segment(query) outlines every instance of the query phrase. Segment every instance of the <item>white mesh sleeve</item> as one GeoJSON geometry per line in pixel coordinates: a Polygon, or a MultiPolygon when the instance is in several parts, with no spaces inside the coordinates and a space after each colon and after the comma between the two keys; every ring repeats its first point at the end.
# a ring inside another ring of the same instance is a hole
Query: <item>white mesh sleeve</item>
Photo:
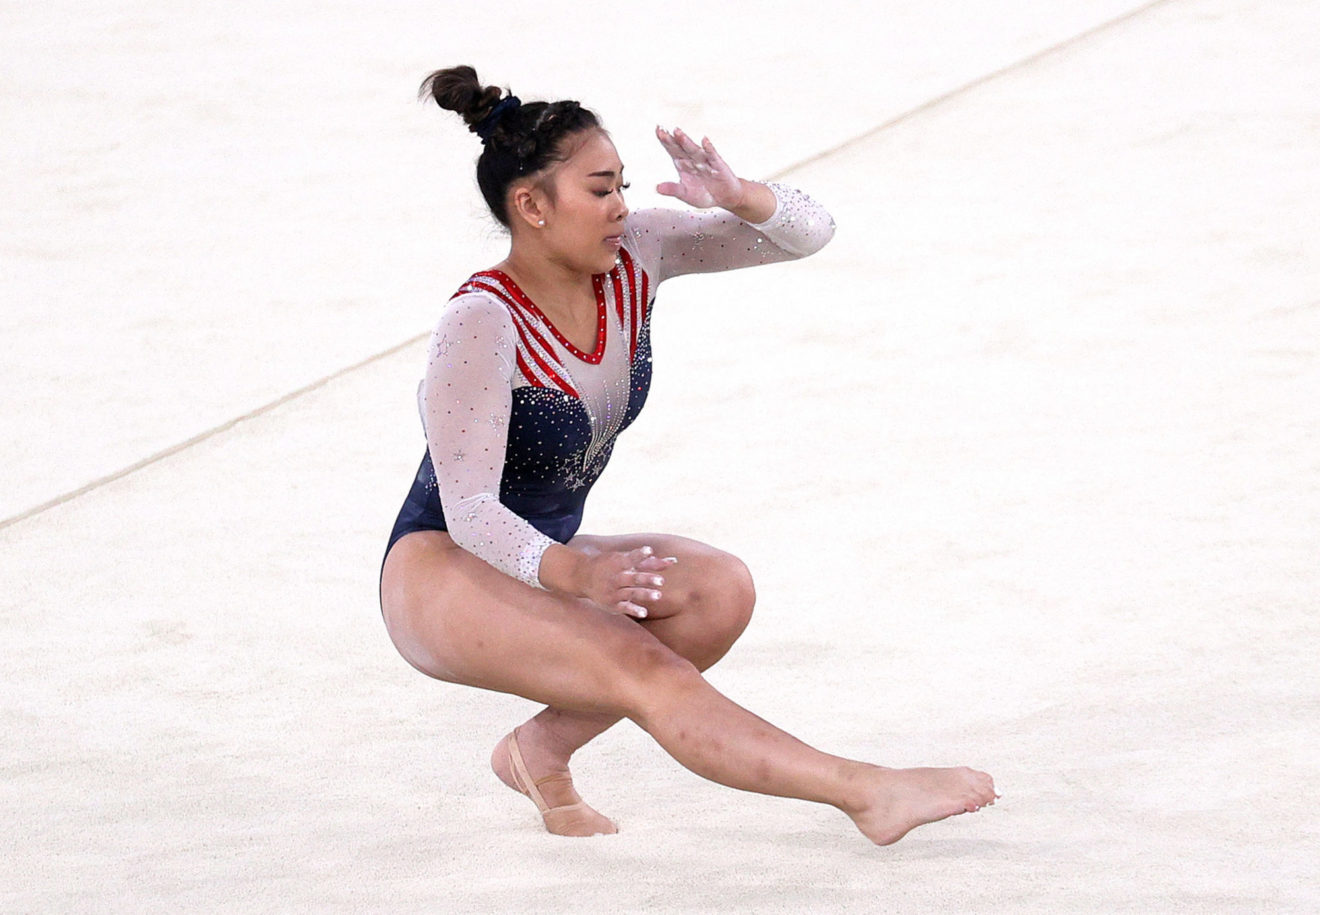
{"type": "Polygon", "coordinates": [[[827,210],[803,191],[773,183],[768,185],[776,197],[776,210],[768,220],[759,224],[749,224],[725,210],[696,210],[646,209],[632,214],[627,221],[632,243],[646,270],[659,282],[671,277],[694,273],[714,272],[795,259],[815,253],[833,237],[835,224],[827,210]]]}
{"type": "Polygon", "coordinates": [[[449,301],[432,335],[421,395],[423,420],[449,535],[460,546],[505,573],[540,589],[538,573],[542,554],[555,542],[498,501],[505,458],[515,365],[515,331],[506,307],[481,295],[467,295],[449,301]]]}

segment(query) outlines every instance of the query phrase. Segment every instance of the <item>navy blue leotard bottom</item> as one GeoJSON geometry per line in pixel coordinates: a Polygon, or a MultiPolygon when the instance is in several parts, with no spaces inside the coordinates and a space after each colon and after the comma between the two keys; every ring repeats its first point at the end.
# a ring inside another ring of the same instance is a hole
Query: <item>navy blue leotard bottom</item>
{"type": "MultiPolygon", "coordinates": [[[[577,498],[566,498],[563,491],[534,494],[501,493],[501,502],[543,534],[560,543],[565,543],[575,535],[583,520],[587,488],[583,486],[577,498]]],[[[405,534],[420,530],[448,530],[429,452],[424,455],[413,483],[400,511],[389,539],[386,552],[405,534]]]]}
{"type": "MultiPolygon", "coordinates": [[[[433,465],[428,451],[423,457],[415,478],[399,512],[388,540],[381,566],[382,576],[385,559],[398,540],[411,532],[428,530],[447,531],[447,526],[440,500],[433,465]]],[[[534,497],[511,498],[509,494],[502,494],[501,500],[540,532],[560,543],[566,543],[576,534],[583,520],[587,487],[583,487],[580,498],[565,499],[563,491],[539,499],[534,497]]]]}

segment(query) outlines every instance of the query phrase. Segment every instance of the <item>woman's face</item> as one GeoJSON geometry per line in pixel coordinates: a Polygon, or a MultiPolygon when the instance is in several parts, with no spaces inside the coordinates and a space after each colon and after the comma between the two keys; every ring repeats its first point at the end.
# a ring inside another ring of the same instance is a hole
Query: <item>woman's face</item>
{"type": "Polygon", "coordinates": [[[554,167],[548,177],[550,192],[544,202],[545,226],[537,229],[554,257],[574,269],[595,274],[608,272],[613,267],[623,240],[624,222],[628,209],[623,199],[623,166],[613,143],[602,130],[589,130],[582,137],[569,139],[576,145],[568,159],[554,167]]]}

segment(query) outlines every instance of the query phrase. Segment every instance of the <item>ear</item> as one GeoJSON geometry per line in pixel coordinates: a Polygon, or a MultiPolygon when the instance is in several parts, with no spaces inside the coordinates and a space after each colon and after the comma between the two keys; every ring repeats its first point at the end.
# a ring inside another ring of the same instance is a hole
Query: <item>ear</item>
{"type": "Polygon", "coordinates": [[[516,221],[524,222],[529,228],[535,229],[544,228],[548,205],[547,195],[533,182],[516,184],[511,190],[508,210],[511,222],[516,221]]]}

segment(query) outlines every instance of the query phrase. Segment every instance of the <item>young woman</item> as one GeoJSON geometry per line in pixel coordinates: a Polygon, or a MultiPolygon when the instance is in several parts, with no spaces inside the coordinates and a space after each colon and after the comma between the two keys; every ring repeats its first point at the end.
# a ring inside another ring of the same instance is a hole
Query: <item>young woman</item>
{"type": "Polygon", "coordinates": [[[874,842],[888,845],[919,825],[992,804],[996,796],[990,776],[967,768],[894,770],[823,754],[757,717],[713,689],[700,673],[723,656],[748,624],[755,597],[751,576],[736,556],[669,534],[578,535],[586,495],[608,461],[616,436],[633,421],[645,402],[651,378],[650,323],[655,288],[668,277],[793,259],[818,251],[834,233],[830,215],[801,191],[737,178],[710,143],[657,128],[658,139],[676,163],[678,179],[657,189],[705,212],[653,210],[630,214],[623,198],[625,167],[594,114],[573,101],[521,103],[462,66],[432,73],[421,91],[460,116],[483,141],[476,179],[493,214],[512,236],[508,258],[468,279],[444,308],[431,341],[421,403],[428,448],[389,541],[380,584],[385,625],[405,660],[436,679],[516,694],[547,706],[496,744],[491,765],[502,782],[533,799],[549,831],[567,836],[613,833],[615,824],[579,799],[567,770],[571,754],[626,716],[688,769],[730,787],[832,804],[874,842]]]}

